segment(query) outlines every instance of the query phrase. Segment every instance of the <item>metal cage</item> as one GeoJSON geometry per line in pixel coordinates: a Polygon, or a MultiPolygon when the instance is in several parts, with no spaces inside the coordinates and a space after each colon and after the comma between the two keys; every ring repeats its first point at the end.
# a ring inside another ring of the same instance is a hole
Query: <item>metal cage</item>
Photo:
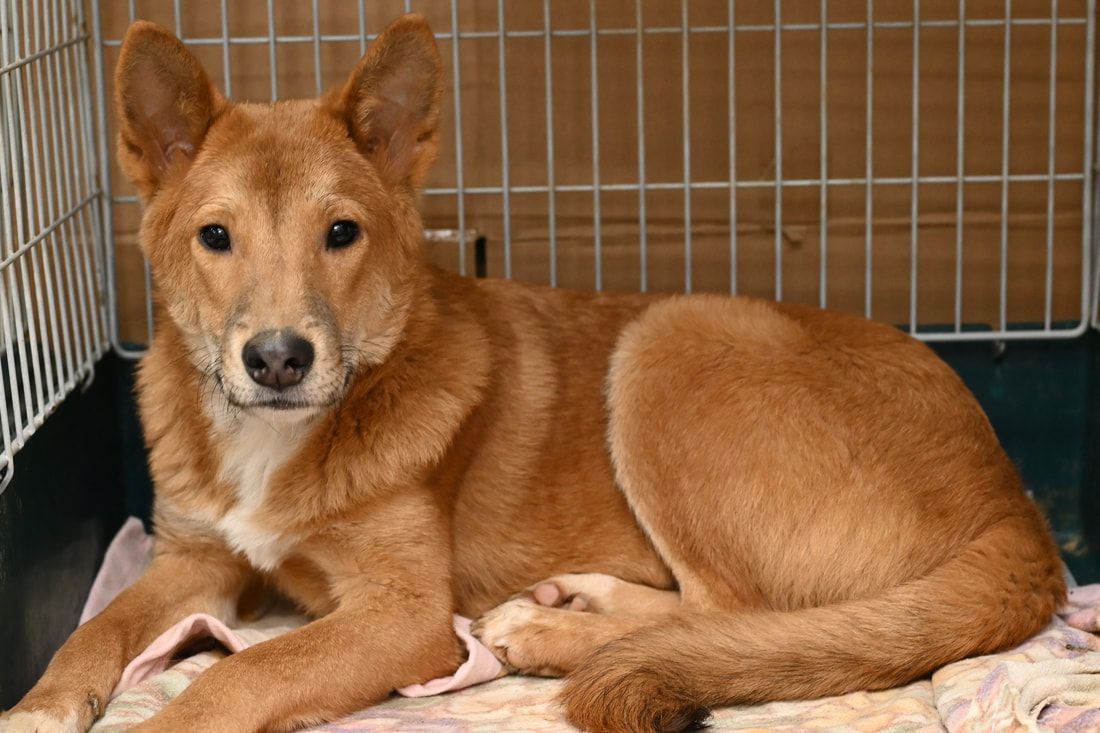
{"type": "Polygon", "coordinates": [[[63,0],[25,4],[14,0],[0,3],[0,211],[3,242],[0,251],[0,371],[3,399],[0,421],[3,443],[0,455],[0,491],[13,477],[13,456],[71,390],[92,377],[95,363],[109,347],[103,266],[104,232],[101,219],[103,194],[95,166],[96,153],[91,80],[88,63],[90,33],[84,21],[82,4],[63,0]]]}
{"type": "Polygon", "coordinates": [[[151,334],[155,308],[149,272],[136,245],[139,203],[114,162],[111,73],[126,25],[144,17],[174,29],[231,97],[259,101],[314,95],[340,82],[388,19],[410,10],[429,16],[447,68],[443,149],[423,197],[430,258],[465,274],[484,274],[594,289],[745,293],[845,309],[899,325],[925,341],[1071,338],[1100,323],[1100,271],[1095,241],[1095,0],[914,0],[910,3],[834,0],[807,3],[718,0],[547,0],[519,3],[490,0],[385,0],[351,3],[261,0],[93,0],[63,0],[0,0],[0,79],[4,246],[1,268],[5,408],[3,466],[57,402],[89,373],[109,342],[121,356],[139,357],[151,334]]]}

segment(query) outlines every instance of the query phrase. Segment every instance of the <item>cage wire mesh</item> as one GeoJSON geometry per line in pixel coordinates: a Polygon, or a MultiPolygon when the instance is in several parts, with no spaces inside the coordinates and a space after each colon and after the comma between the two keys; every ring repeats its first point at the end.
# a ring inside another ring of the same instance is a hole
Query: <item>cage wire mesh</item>
{"type": "Polygon", "coordinates": [[[108,347],[102,266],[101,198],[94,169],[94,136],[88,56],[89,33],[85,26],[82,5],[65,0],[29,3],[18,0],[0,0],[0,212],[3,241],[0,251],[0,379],[3,402],[0,419],[3,443],[0,455],[0,492],[11,480],[14,469],[13,456],[66,396],[92,375],[95,363],[108,347]]]}
{"type": "Polygon", "coordinates": [[[112,74],[126,26],[139,17],[159,22],[181,36],[229,97],[257,102],[315,95],[340,83],[382,28],[402,11],[423,12],[435,29],[447,78],[440,156],[423,196],[427,259],[456,271],[596,290],[743,293],[846,310],[900,326],[924,340],[990,340],[1075,337],[1099,320],[1100,268],[1095,268],[1095,0],[963,0],[764,2],[721,0],[541,0],[377,0],[356,2],[265,0],[94,0],[73,0],[1,1],[3,34],[4,298],[5,463],[42,418],[91,367],[107,338],[122,356],[139,356],[150,339],[155,312],[151,280],[137,243],[139,202],[115,163],[112,74]],[[99,298],[100,261],[104,265],[107,308],[99,298]]]}
{"type": "MultiPolygon", "coordinates": [[[[339,83],[386,22],[405,10],[423,12],[436,30],[448,77],[441,159],[424,194],[426,223],[455,233],[438,239],[430,259],[464,273],[473,271],[468,228],[485,234],[487,274],[590,289],[745,293],[844,309],[903,326],[923,340],[956,340],[1073,337],[1096,318],[1091,296],[1095,20],[1093,0],[876,3],[870,0],[821,0],[817,3],[606,0],[511,3],[489,0],[348,3],[200,0],[121,3],[96,1],[97,70],[106,89],[123,30],[136,17],[153,19],[178,32],[232,97],[258,101],[316,94],[339,83]]],[[[138,355],[151,330],[153,307],[136,244],[137,202],[104,153],[113,204],[112,331],[119,351],[138,355]]],[[[104,112],[102,128],[108,141],[113,132],[104,112]]]]}

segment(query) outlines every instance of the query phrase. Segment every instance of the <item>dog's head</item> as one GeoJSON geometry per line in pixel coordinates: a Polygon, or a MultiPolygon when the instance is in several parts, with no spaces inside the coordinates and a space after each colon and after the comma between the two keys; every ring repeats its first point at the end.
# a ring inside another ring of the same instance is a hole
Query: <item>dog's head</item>
{"type": "Polygon", "coordinates": [[[235,103],[223,98],[182,43],[164,28],[142,21],[130,27],[122,47],[116,77],[120,163],[146,203],[140,239],[164,305],[186,339],[192,360],[220,387],[229,403],[250,411],[282,410],[285,416],[305,416],[339,400],[353,374],[363,366],[382,362],[401,336],[414,287],[420,226],[414,199],[436,154],[442,67],[432,34],[424,19],[410,14],[394,22],[375,42],[343,86],[318,100],[255,104],[235,103]]]}

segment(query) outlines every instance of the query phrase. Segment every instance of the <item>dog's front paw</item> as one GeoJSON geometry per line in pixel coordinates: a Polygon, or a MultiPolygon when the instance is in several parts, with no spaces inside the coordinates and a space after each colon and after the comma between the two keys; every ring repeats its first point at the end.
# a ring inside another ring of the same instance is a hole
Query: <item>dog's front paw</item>
{"type": "Polygon", "coordinates": [[[77,714],[73,713],[66,717],[60,718],[55,715],[40,711],[23,711],[15,710],[0,716],[0,733],[82,733],[87,729],[81,723],[77,714]]]}
{"type": "Polygon", "coordinates": [[[47,685],[34,687],[12,710],[0,713],[0,733],[82,733],[90,728],[92,724],[103,713],[100,696],[90,689],[84,690],[47,685]]]}

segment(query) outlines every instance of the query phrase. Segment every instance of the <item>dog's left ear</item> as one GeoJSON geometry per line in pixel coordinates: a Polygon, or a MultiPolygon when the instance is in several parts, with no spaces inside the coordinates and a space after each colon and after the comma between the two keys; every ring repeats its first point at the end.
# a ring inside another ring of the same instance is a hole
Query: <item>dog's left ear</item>
{"type": "Polygon", "coordinates": [[[420,15],[408,14],[393,22],[378,38],[361,60],[345,85],[328,100],[335,113],[346,121],[350,134],[366,157],[371,160],[385,179],[393,184],[415,190],[420,188],[437,153],[442,66],[435,40],[427,21],[420,15]]]}

